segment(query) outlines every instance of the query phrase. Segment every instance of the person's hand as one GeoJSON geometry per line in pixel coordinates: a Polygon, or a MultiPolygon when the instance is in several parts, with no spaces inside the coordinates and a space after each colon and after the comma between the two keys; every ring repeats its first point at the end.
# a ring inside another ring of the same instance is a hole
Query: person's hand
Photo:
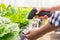
{"type": "Polygon", "coordinates": [[[40,14],[38,13],[43,10],[44,11],[51,11],[51,8],[47,8],[43,7],[39,9],[38,10],[36,13],[36,14],[40,14]]]}
{"type": "MultiPolygon", "coordinates": [[[[41,8],[35,13],[37,14],[41,13],[39,12],[43,10],[44,11],[51,11],[51,8],[41,8]]],[[[41,16],[35,15],[37,16],[33,16],[36,18],[43,19],[47,19],[49,17],[47,15],[41,16]]]]}
{"type": "Polygon", "coordinates": [[[40,28],[35,28],[30,30],[26,33],[25,34],[27,39],[32,40],[36,40],[39,36],[39,31],[38,33],[39,29],[40,28]]]}
{"type": "Polygon", "coordinates": [[[33,17],[37,18],[41,20],[46,19],[49,17],[47,15],[41,16],[37,16],[39,15],[33,17]]]}

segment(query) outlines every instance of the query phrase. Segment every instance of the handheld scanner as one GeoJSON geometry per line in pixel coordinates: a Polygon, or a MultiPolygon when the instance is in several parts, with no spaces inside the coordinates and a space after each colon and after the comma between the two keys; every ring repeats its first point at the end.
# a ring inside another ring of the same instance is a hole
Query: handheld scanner
{"type": "Polygon", "coordinates": [[[39,12],[40,13],[36,15],[41,16],[47,15],[49,17],[53,14],[49,11],[43,11],[43,10],[39,12]]]}
{"type": "Polygon", "coordinates": [[[43,10],[38,13],[40,14],[35,14],[37,11],[37,9],[33,8],[30,12],[28,16],[28,19],[32,19],[35,15],[42,16],[47,15],[49,17],[53,14],[49,11],[43,11],[43,10]]]}
{"type": "Polygon", "coordinates": [[[35,14],[37,11],[37,9],[33,8],[30,12],[28,16],[28,19],[32,19],[35,15],[35,14]]]}

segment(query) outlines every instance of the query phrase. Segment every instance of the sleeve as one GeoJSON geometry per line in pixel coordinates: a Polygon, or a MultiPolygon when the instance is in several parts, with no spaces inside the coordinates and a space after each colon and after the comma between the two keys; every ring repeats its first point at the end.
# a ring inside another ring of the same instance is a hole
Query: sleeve
{"type": "Polygon", "coordinates": [[[55,11],[52,15],[48,20],[50,24],[56,26],[54,27],[59,27],[60,25],[60,11],[55,11]]]}

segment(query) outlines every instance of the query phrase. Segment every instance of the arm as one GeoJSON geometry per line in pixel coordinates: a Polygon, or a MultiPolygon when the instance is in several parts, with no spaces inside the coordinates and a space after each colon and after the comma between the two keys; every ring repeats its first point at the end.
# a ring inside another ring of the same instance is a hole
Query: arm
{"type": "MultiPolygon", "coordinates": [[[[45,34],[58,28],[58,27],[55,26],[50,24],[50,23],[47,24],[39,28],[39,32],[41,33],[40,36],[45,34]]],[[[54,6],[56,7],[52,7],[51,10],[52,11],[56,11],[60,10],[60,6],[54,6]]],[[[59,13],[58,14],[60,17],[59,13]]],[[[56,14],[56,13],[55,12],[55,14],[56,14]]],[[[58,20],[58,19],[57,18],[57,20],[58,20]]]]}
{"type": "Polygon", "coordinates": [[[33,29],[27,32],[29,33],[26,34],[26,38],[28,38],[30,40],[35,40],[40,37],[49,32],[57,29],[59,27],[54,27],[54,26],[48,23],[46,25],[42,26],[41,27],[37,29],[33,29]]]}
{"type": "Polygon", "coordinates": [[[39,37],[40,37],[47,33],[57,29],[59,27],[54,27],[56,26],[49,24],[51,23],[47,23],[47,24],[40,27],[39,30],[39,37]]]}
{"type": "Polygon", "coordinates": [[[26,33],[26,37],[31,40],[36,39],[40,37],[49,32],[57,29],[60,25],[60,12],[58,11],[59,12],[55,12],[54,16],[53,14],[52,17],[48,20],[50,21],[46,24],[37,29],[32,29],[28,32],[26,33]],[[57,18],[59,19],[56,19],[57,18]],[[52,22],[52,20],[53,20],[53,21],[52,22]]]}
{"type": "Polygon", "coordinates": [[[55,6],[51,7],[51,12],[57,11],[60,10],[60,5],[55,6]]]}
{"type": "Polygon", "coordinates": [[[43,7],[39,9],[36,13],[37,14],[42,10],[46,11],[50,11],[53,12],[59,10],[60,10],[60,5],[56,5],[58,6],[54,6],[50,8],[45,8],[43,7]]]}

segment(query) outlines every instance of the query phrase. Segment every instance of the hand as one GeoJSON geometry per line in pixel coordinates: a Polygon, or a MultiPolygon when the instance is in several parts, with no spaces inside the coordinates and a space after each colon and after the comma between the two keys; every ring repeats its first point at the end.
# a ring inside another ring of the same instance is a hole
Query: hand
{"type": "Polygon", "coordinates": [[[33,17],[36,18],[37,18],[41,20],[47,19],[49,17],[47,15],[41,16],[37,16],[39,15],[33,17]]]}
{"type": "Polygon", "coordinates": [[[43,7],[39,9],[36,13],[36,14],[40,14],[38,13],[43,10],[44,11],[51,11],[51,8],[45,8],[43,7]]]}
{"type": "MultiPolygon", "coordinates": [[[[48,8],[41,8],[35,13],[37,14],[41,13],[39,12],[43,10],[44,11],[50,11],[52,9],[48,8]]],[[[37,16],[33,16],[36,18],[43,19],[47,19],[49,17],[47,15],[41,16],[35,15],[37,16]]]]}
{"type": "Polygon", "coordinates": [[[39,29],[40,28],[35,28],[31,30],[29,30],[29,31],[25,33],[27,39],[32,40],[36,40],[39,36],[39,31],[38,33],[39,29]]]}

